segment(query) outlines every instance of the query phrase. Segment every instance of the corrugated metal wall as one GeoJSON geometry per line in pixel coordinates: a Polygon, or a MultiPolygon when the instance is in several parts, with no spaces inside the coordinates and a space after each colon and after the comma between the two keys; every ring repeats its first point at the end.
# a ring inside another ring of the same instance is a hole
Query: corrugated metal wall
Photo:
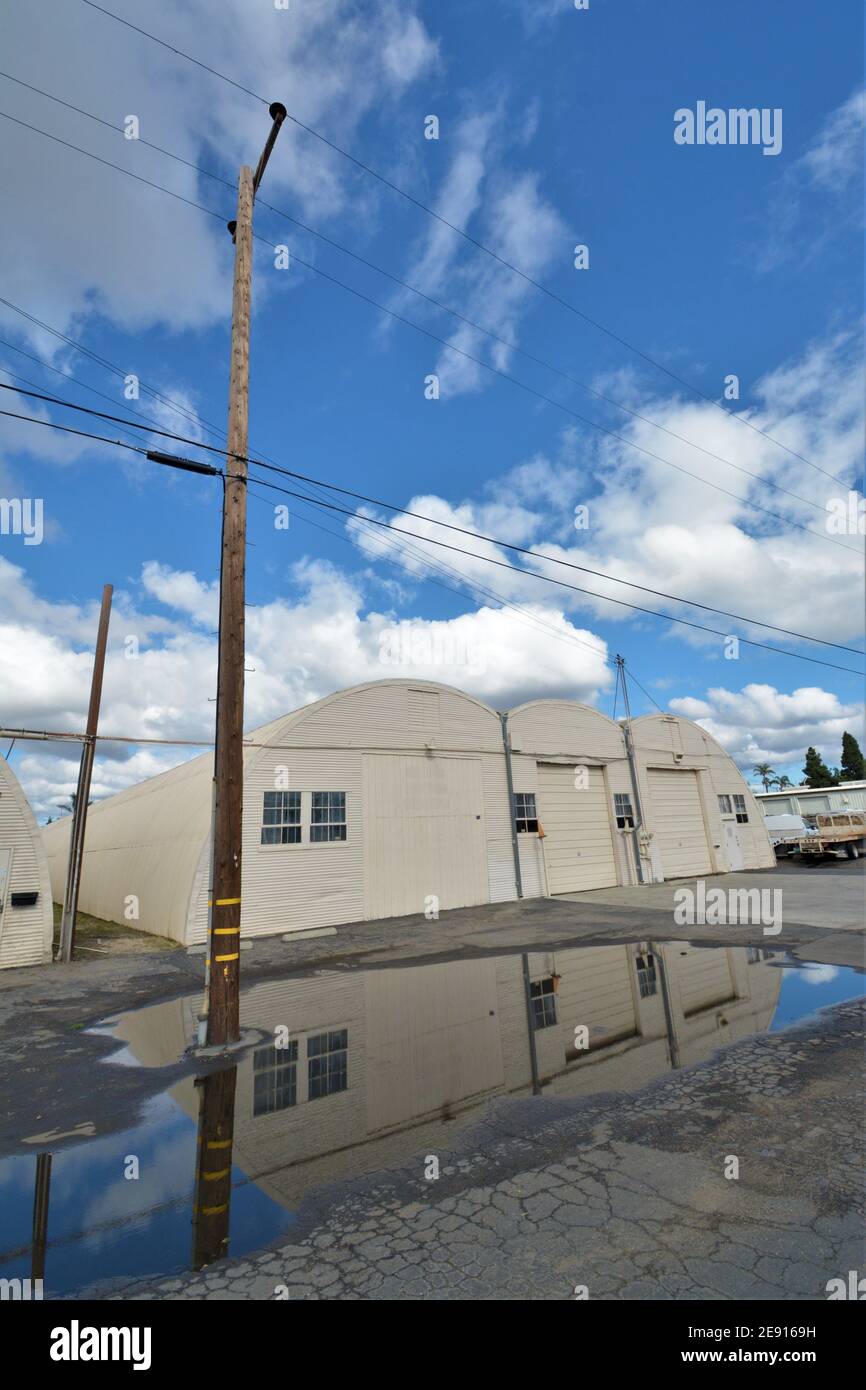
{"type": "Polygon", "coordinates": [[[0,908],[0,968],[50,963],[52,954],[53,920],[51,884],[46,853],[34,816],[15,775],[4,759],[0,757],[0,854],[8,863],[3,904],[0,908]],[[12,906],[12,893],[35,891],[39,896],[33,906],[12,906]]]}

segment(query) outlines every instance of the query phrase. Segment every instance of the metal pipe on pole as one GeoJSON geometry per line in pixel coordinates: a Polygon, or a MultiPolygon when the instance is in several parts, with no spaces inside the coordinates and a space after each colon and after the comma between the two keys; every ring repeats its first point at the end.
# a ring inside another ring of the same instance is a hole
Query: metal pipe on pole
{"type": "Polygon", "coordinates": [[[73,957],[76,922],[87,815],[98,723],[113,590],[113,586],[107,583],[103,590],[85,735],[83,743],[70,837],[70,843],[60,933],[59,960],[69,963],[73,957]]]}
{"type": "Polygon", "coordinates": [[[239,1041],[240,931],[241,919],[244,743],[245,585],[249,363],[253,244],[252,225],[255,195],[287,110],[279,103],[271,104],[272,127],[254,175],[248,165],[240,169],[236,220],[228,224],[235,245],[228,419],[221,558],[218,676],[214,767],[215,791],[212,858],[213,866],[208,943],[208,1006],[207,1039],[209,1046],[239,1041]]]}

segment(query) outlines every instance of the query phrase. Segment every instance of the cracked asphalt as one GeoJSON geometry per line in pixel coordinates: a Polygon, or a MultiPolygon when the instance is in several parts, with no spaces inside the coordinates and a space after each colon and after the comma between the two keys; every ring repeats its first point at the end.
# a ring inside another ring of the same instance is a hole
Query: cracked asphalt
{"type": "Polygon", "coordinates": [[[475,1127],[461,1132],[448,1153],[418,1156],[381,1173],[315,1192],[301,1204],[291,1240],[236,1261],[228,1257],[187,1275],[93,1288],[80,1295],[119,1299],[266,1300],[372,1299],[391,1300],[826,1300],[828,1280],[864,1269],[863,1178],[863,1108],[864,1004],[836,1005],[791,1030],[738,1043],[702,1065],[667,1075],[634,1094],[601,1095],[579,1100],[541,1097],[495,1101],[475,1127]],[[431,1156],[439,1159],[439,1179],[425,1178],[431,1156]],[[732,1156],[739,1161],[739,1177],[725,1177],[732,1156]]]}

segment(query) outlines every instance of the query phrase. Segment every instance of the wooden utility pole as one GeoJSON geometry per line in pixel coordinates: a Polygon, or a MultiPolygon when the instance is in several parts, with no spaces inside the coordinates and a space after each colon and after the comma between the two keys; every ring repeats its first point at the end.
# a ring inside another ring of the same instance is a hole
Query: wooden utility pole
{"type": "Polygon", "coordinates": [[[231,1043],[239,1040],[239,978],[243,801],[243,741],[245,637],[245,587],[249,356],[253,243],[252,222],[254,197],[287,109],[276,102],[269,108],[273,125],[255,173],[246,165],[240,170],[236,221],[228,224],[235,243],[228,423],[220,588],[219,649],[214,771],[215,791],[208,967],[208,1045],[231,1043]]]}
{"type": "Polygon", "coordinates": [[[90,699],[71,828],[68,864],[61,921],[59,958],[65,962],[71,961],[73,953],[87,813],[98,723],[113,590],[113,585],[104,585],[93,668],[90,699]]]}

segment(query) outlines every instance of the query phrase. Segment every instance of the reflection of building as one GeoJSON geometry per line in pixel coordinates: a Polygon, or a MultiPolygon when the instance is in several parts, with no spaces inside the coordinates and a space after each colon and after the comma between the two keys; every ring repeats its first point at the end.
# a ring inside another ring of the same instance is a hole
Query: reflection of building
{"type": "MultiPolygon", "coordinates": [[[[277,719],[251,735],[245,749],[242,932],[252,936],[647,881],[775,865],[774,855],[758,808],[734,763],[703,729],[677,716],[648,716],[633,721],[633,767],[622,727],[593,708],[564,700],[535,700],[501,716],[478,700],[446,686],[389,679],[344,691],[277,719]]],[[[205,940],[213,759],[207,755],[96,804],[89,813],[81,893],[83,910],[190,943],[205,940]]],[[[60,892],[70,824],[64,820],[44,830],[56,895],[60,892]]]]}
{"type": "MultiPolygon", "coordinates": [[[[463,960],[412,968],[338,973],[265,982],[244,991],[241,1022],[271,1035],[238,1063],[233,1161],[275,1199],[293,1205],[313,1186],[377,1168],[415,1153],[440,1152],[454,1132],[491,1096],[528,1094],[531,1088],[530,1015],[541,1083],[547,1092],[569,1097],[640,1086],[676,1066],[702,1061],[721,1045],[767,1029],[771,1021],[782,976],[757,950],[694,948],[677,942],[580,948],[530,954],[530,998],[526,994],[521,956],[463,960]],[[588,1050],[575,1046],[577,1028],[588,1029],[588,1050]]],[[[194,1036],[197,999],[176,1000],[122,1017],[115,1031],[144,1065],[172,1062],[194,1036]]],[[[188,1114],[199,1114],[195,1082],[182,1081],[172,1093],[188,1114]]]]}

